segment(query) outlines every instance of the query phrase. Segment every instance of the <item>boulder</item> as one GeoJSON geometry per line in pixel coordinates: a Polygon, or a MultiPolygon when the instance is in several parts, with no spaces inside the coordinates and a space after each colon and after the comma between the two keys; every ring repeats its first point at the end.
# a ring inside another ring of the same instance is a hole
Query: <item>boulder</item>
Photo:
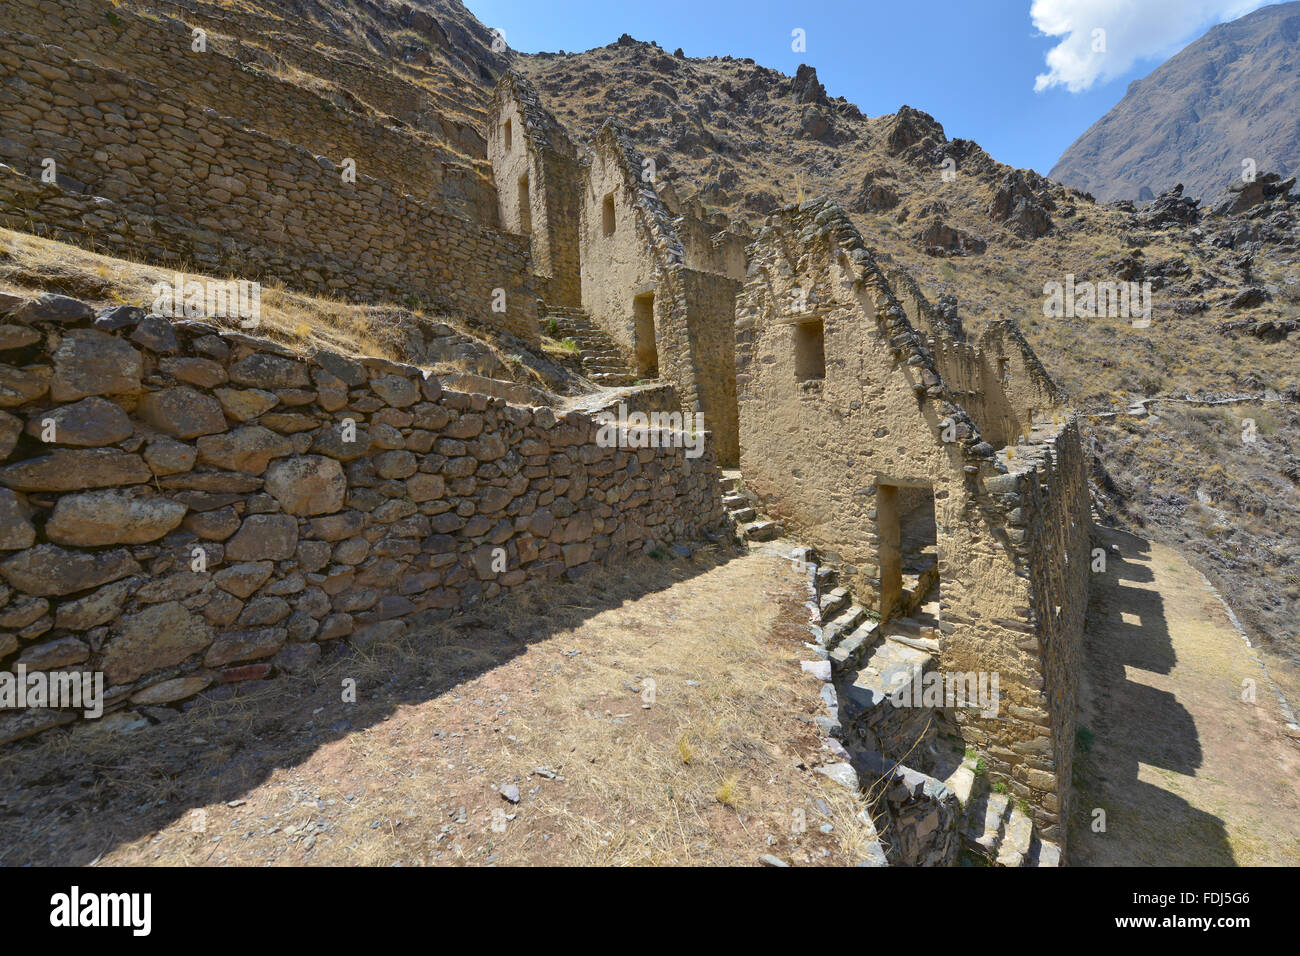
{"type": "Polygon", "coordinates": [[[202,437],[197,442],[199,460],[224,469],[258,475],[263,473],[272,459],[292,454],[293,444],[283,436],[260,425],[242,426],[227,433],[202,437]]]}
{"type": "Polygon", "coordinates": [[[88,304],[63,295],[52,293],[44,293],[37,298],[27,302],[16,310],[13,317],[18,321],[26,323],[42,322],[71,323],[92,319],[95,312],[88,304]]]}
{"type": "Polygon", "coordinates": [[[29,594],[44,596],[64,595],[99,586],[140,572],[140,566],[126,549],[88,553],[64,549],[52,544],[40,544],[17,554],[0,564],[0,575],[12,586],[29,594]]]}
{"type": "Polygon", "coordinates": [[[104,648],[102,665],[107,681],[112,684],[128,683],[151,671],[180,664],[189,657],[206,649],[212,642],[213,632],[206,622],[177,602],[168,602],[150,607],[136,614],[129,615],[120,621],[115,635],[111,636],[104,648]]]}
{"type": "Polygon", "coordinates": [[[38,366],[19,368],[6,364],[0,364],[0,407],[15,407],[32,402],[46,394],[50,387],[51,371],[48,367],[38,366]]]}
{"type": "Polygon", "coordinates": [[[96,396],[90,396],[77,402],[32,415],[28,420],[26,430],[28,434],[41,440],[51,434],[51,443],[84,447],[96,447],[114,444],[132,436],[133,428],[129,418],[118,404],[96,396]]]}
{"type": "Polygon", "coordinates": [[[260,514],[247,517],[243,522],[240,529],[226,545],[226,557],[233,561],[287,560],[294,556],[298,538],[298,525],[296,519],[288,515],[276,514],[260,514]]]}
{"type": "Polygon", "coordinates": [[[192,438],[224,432],[227,426],[221,404],[215,399],[186,386],[179,386],[145,394],[141,399],[138,408],[138,414],[146,422],[161,431],[178,438],[192,438]]]}
{"type": "Polygon", "coordinates": [[[21,491],[71,491],[139,484],[149,481],[151,474],[142,457],[114,448],[92,449],[56,449],[49,455],[28,459],[0,469],[0,484],[21,491]]]}
{"type": "Polygon", "coordinates": [[[7,488],[0,488],[0,550],[17,550],[30,547],[35,542],[35,529],[30,519],[31,511],[25,500],[7,488]]]}

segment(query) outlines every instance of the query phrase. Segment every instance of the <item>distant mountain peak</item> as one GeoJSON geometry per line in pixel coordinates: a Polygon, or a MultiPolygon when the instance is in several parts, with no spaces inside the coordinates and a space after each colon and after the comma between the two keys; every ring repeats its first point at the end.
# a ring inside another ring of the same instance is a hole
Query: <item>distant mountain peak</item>
{"type": "Polygon", "coordinates": [[[1182,182],[1189,197],[1211,200],[1249,168],[1289,175],[1300,167],[1300,0],[1266,6],[1231,23],[1219,24],[1144,78],[1130,84],[1124,98],[1067,149],[1050,172],[1052,178],[1105,200],[1147,200],[1182,182]]]}

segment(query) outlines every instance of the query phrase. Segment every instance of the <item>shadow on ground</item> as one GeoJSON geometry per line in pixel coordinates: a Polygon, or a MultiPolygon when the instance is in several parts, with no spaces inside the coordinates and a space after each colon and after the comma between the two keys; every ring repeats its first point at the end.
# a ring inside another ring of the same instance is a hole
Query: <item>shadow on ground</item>
{"type": "Polygon", "coordinates": [[[1192,805],[1169,786],[1158,786],[1139,778],[1143,764],[1170,782],[1174,775],[1194,776],[1204,761],[1201,738],[1192,714],[1170,693],[1140,682],[1141,672],[1169,676],[1179,659],[1162,594],[1152,569],[1150,542],[1126,533],[1099,529],[1108,550],[1107,570],[1093,582],[1084,641],[1084,671],[1081,682],[1079,725],[1073,771],[1074,795],[1069,847],[1072,864],[1153,865],[1233,865],[1234,858],[1223,820],[1192,805]]]}
{"type": "Polygon", "coordinates": [[[236,800],[281,768],[297,766],[326,744],[385,722],[397,709],[454,693],[457,687],[594,616],[715,569],[736,556],[729,545],[702,545],[688,558],[640,558],[611,569],[593,571],[576,580],[522,588],[499,600],[413,632],[395,644],[361,649],[336,641],[311,673],[223,687],[202,695],[168,721],[128,733],[105,732],[88,725],[56,731],[10,746],[0,758],[0,865],[88,865],[120,845],[150,835],[199,807],[236,800]],[[342,701],[347,680],[356,681],[355,704],[342,701]]]}

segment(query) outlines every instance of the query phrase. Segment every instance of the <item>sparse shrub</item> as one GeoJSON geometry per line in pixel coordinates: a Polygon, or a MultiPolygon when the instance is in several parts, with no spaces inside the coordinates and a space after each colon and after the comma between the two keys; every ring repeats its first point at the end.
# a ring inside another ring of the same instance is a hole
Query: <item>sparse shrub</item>
{"type": "Polygon", "coordinates": [[[1084,753],[1090,753],[1095,739],[1094,733],[1085,726],[1081,725],[1076,730],[1075,739],[1077,748],[1084,753]]]}

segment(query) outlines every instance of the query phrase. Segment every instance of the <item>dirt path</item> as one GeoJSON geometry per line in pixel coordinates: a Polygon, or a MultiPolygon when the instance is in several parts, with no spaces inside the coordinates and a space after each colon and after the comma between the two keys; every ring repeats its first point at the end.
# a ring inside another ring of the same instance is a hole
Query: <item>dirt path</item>
{"type": "Polygon", "coordinates": [[[1230,622],[1222,604],[1197,571],[1172,549],[1124,533],[1107,531],[1103,539],[1121,550],[1108,556],[1108,571],[1094,583],[1085,642],[1085,673],[1081,690],[1080,731],[1074,769],[1075,803],[1070,836],[1070,863],[1079,865],[1295,865],[1300,863],[1300,744],[1283,736],[1279,707],[1255,655],[1230,622]],[[1256,681],[1256,704],[1242,701],[1245,680],[1256,681]],[[1092,830],[1096,808],[1105,811],[1105,833],[1092,830]]]}
{"type": "Polygon", "coordinates": [[[282,679],[172,721],[122,736],[83,735],[28,750],[23,759],[0,764],[0,792],[28,795],[0,806],[0,842],[13,846],[6,863],[199,864],[753,864],[768,852],[801,865],[856,863],[868,832],[857,819],[859,799],[811,771],[821,746],[812,717],[821,712],[818,682],[799,673],[805,617],[802,579],[785,559],[757,552],[737,557],[719,550],[685,559],[641,559],[607,575],[593,574],[530,598],[511,597],[360,661],[346,656],[290,688],[282,679]],[[340,703],[341,680],[356,679],[358,703],[340,703]]]}

